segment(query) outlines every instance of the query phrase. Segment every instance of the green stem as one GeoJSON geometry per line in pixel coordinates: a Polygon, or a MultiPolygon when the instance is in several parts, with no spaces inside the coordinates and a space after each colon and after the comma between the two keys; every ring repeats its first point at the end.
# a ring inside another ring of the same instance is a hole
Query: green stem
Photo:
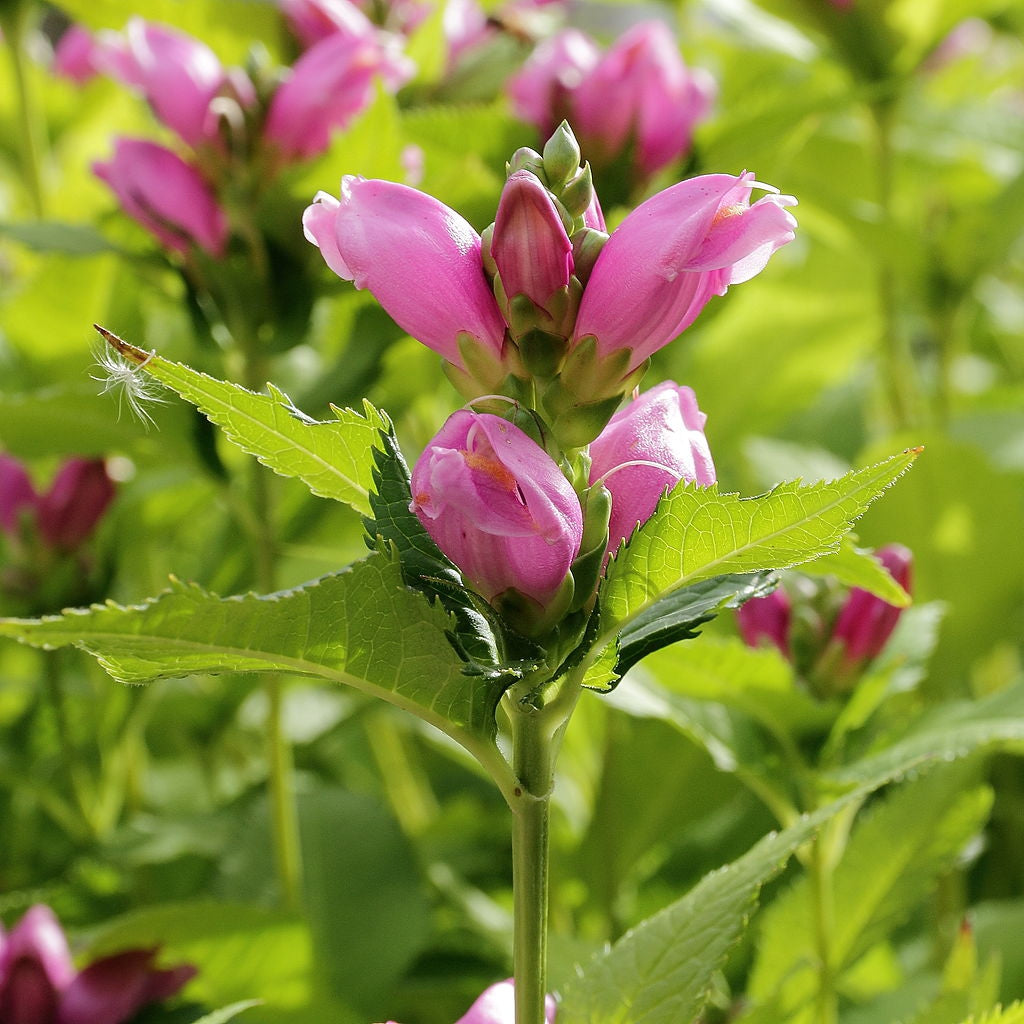
{"type": "Polygon", "coordinates": [[[550,727],[550,717],[544,711],[515,707],[509,710],[512,720],[513,768],[519,783],[514,790],[512,833],[514,907],[513,963],[515,982],[515,1024],[543,1024],[545,1019],[549,840],[549,816],[556,742],[550,727]]]}
{"type": "Polygon", "coordinates": [[[816,1024],[838,1024],[838,999],[833,963],[832,938],[834,930],[834,912],[831,865],[825,847],[824,836],[820,833],[813,839],[808,866],[810,872],[814,919],[815,940],[818,963],[818,984],[815,1020],[816,1024]]]}
{"type": "Polygon", "coordinates": [[[45,149],[45,124],[36,101],[29,75],[24,44],[31,6],[26,4],[14,11],[11,17],[3,19],[3,28],[6,34],[10,53],[20,124],[20,136],[25,184],[33,214],[38,219],[44,215],[44,191],[42,186],[41,155],[45,149]]]}

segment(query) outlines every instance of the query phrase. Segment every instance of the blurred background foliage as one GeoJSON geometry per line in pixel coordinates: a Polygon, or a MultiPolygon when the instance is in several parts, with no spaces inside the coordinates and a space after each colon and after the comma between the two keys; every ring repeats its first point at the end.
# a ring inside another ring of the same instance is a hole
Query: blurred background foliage
{"type": "MultiPolygon", "coordinates": [[[[25,463],[41,491],[68,456],[104,457],[118,493],[78,563],[92,590],[74,599],[136,602],[164,588],[169,572],[224,593],[288,586],[337,569],[365,551],[359,517],[263,470],[255,470],[183,402],[148,405],[152,429],[100,391],[91,323],[99,322],[147,350],[256,387],[272,379],[311,417],[368,398],[391,414],[411,458],[459,402],[432,353],[404,335],[366,294],[338,281],[302,237],[299,216],[318,188],[335,193],[342,172],[407,181],[410,146],[422,170],[416,183],[483,228],[492,220],[509,154],[541,136],[514,116],[502,85],[545,33],[576,24],[606,43],[643,17],[668,21],[689,64],[712,73],[720,93],[689,154],[639,188],[611,174],[595,181],[611,226],[644,195],[692,173],[743,171],[798,197],[799,234],[762,275],[709,306],[683,338],[657,355],[649,381],[672,377],[698,393],[723,490],[753,494],[792,477],[825,478],[912,444],[926,447],[916,467],[859,524],[861,544],[903,543],[913,551],[915,607],[902,618],[885,704],[852,728],[861,752],[886,748],[923,716],[1003,695],[1007,714],[1023,721],[1024,529],[1024,13],[999,0],[692,0],[674,5],[581,3],[491,8],[489,33],[452,65],[436,11],[405,40],[419,71],[395,96],[382,89],[322,155],[283,170],[248,213],[270,252],[268,293],[236,246],[221,267],[250,309],[270,309],[253,358],[184,265],[123,214],[89,165],[109,155],[114,134],[169,139],[142,100],[102,75],[79,85],[51,72],[51,47],[69,21],[117,31],[136,13],[202,38],[226,64],[287,65],[298,52],[280,10],[266,0],[73,0],[52,6],[4,0],[0,87],[0,449],[25,463]],[[267,530],[276,553],[270,577],[253,552],[267,530]],[[272,518],[254,524],[256,492],[272,518]]],[[[286,907],[275,875],[269,825],[266,732],[274,698],[247,678],[190,678],[136,690],[115,685],[86,657],[3,645],[0,649],[0,916],[10,925],[30,903],[49,902],[89,954],[159,941],[168,956],[200,967],[187,999],[211,1007],[255,996],[266,1000],[247,1020],[298,1024],[392,1018],[415,1024],[451,1022],[486,984],[509,973],[510,868],[505,805],[463,753],[415,720],[347,693],[295,681],[283,685],[280,725],[292,748],[302,862],[302,910],[286,907]]],[[[574,963],[742,852],[776,823],[757,780],[785,777],[763,722],[734,696],[776,674],[793,695],[778,711],[815,772],[844,763],[823,748],[840,707],[808,698],[775,652],[746,652],[724,616],[695,644],[677,645],[638,667],[610,701],[588,694],[569,733],[556,795],[552,950],[554,982],[569,977],[574,963]]],[[[932,772],[880,796],[853,828],[834,882],[837,908],[869,907],[850,935],[838,988],[843,1024],[954,1023],[995,1001],[1024,997],[1024,777],[1012,743],[932,772]]],[[[813,1021],[800,1001],[800,868],[768,891],[765,910],[720,980],[707,1020],[813,1021]]],[[[56,611],[62,595],[41,592],[4,613],[56,611]]]]}

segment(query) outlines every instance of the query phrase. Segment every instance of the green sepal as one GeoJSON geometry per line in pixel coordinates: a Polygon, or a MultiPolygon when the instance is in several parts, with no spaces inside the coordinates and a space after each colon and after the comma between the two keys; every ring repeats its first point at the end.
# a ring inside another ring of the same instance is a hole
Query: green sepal
{"type": "Polygon", "coordinates": [[[586,491],[581,500],[584,513],[584,530],[579,553],[569,568],[575,584],[575,593],[569,608],[570,613],[582,609],[590,603],[595,594],[605,560],[609,531],[609,524],[612,502],[610,493],[603,484],[597,483],[586,491]]]}
{"type": "Polygon", "coordinates": [[[518,632],[523,636],[531,639],[541,637],[552,629],[565,615],[573,599],[574,583],[572,576],[567,574],[556,594],[545,606],[514,588],[510,588],[495,597],[492,603],[502,617],[518,632]]]}
{"type": "Polygon", "coordinates": [[[568,346],[568,340],[564,337],[534,327],[522,334],[518,339],[518,345],[523,363],[528,372],[536,378],[551,378],[557,373],[564,359],[568,346]]]}
{"type": "Polygon", "coordinates": [[[560,444],[565,448],[577,448],[589,444],[599,435],[617,409],[622,399],[622,394],[617,394],[609,398],[597,402],[576,406],[554,420],[552,428],[560,444]]]}

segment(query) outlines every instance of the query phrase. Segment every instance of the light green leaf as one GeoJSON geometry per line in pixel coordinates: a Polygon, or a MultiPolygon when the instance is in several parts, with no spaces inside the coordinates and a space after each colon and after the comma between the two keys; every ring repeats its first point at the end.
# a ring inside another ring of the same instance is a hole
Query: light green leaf
{"type": "Polygon", "coordinates": [[[606,638],[669,592],[701,580],[727,573],[747,573],[770,568],[783,568],[806,562],[835,549],[858,516],[913,463],[920,449],[911,449],[873,466],[850,473],[836,481],[803,486],[798,482],[784,483],[761,497],[745,499],[719,493],[716,486],[706,488],[682,483],[662,500],[653,516],[636,533],[627,547],[612,560],[600,596],[606,638]]]}
{"type": "Polygon", "coordinates": [[[114,246],[99,232],[87,225],[45,221],[18,223],[0,223],[0,236],[6,236],[32,249],[42,252],[56,252],[71,256],[88,256],[113,250],[114,246]]]}
{"type": "Polygon", "coordinates": [[[364,414],[332,407],[336,420],[314,421],[295,408],[285,394],[269,384],[269,396],[256,394],[233,383],[220,381],[186,366],[143,351],[98,327],[102,336],[124,356],[194,405],[223,430],[228,439],[280,475],[301,479],[314,494],[344,502],[365,515],[370,512],[368,496],[372,483],[373,461],[372,448],[380,445],[380,430],[387,426],[386,418],[366,401],[364,414]]]}
{"type": "MultiPolygon", "coordinates": [[[[988,787],[964,789],[975,769],[960,766],[935,770],[901,787],[880,804],[857,826],[834,873],[831,893],[833,925],[829,948],[831,970],[837,975],[853,966],[861,955],[909,915],[929,891],[940,874],[948,869],[984,824],[991,807],[992,793],[988,787]]],[[[767,910],[758,944],[759,955],[750,979],[749,993],[758,1001],[771,1001],[781,1020],[807,1006],[816,991],[818,951],[816,945],[814,892],[810,878],[805,875],[767,910]]]]}
{"type": "Polygon", "coordinates": [[[221,1008],[203,1016],[195,1021],[194,1024],[224,1024],[228,1021],[233,1019],[246,1010],[262,1004],[262,1000],[245,1000],[221,1008]]]}
{"type": "Polygon", "coordinates": [[[457,740],[478,757],[496,758],[494,713],[501,687],[462,675],[462,664],[445,635],[453,623],[447,613],[404,585],[398,564],[377,553],[335,575],[268,596],[248,595],[224,599],[173,579],[171,590],[139,606],[98,605],[36,620],[0,619],[0,634],[46,649],[74,645],[93,655],[112,677],[128,684],[199,673],[282,671],[345,683],[415,714],[457,740]]]}
{"type": "Polygon", "coordinates": [[[972,1016],[963,1024],[1024,1024],[1024,1003],[1016,1002],[1005,1009],[998,1008],[979,1017],[972,1016]]]}
{"type": "Polygon", "coordinates": [[[857,547],[849,537],[845,537],[838,549],[802,565],[800,571],[814,576],[832,576],[847,587],[856,587],[866,590],[890,604],[900,607],[907,607],[911,602],[910,595],[893,578],[870,550],[857,547]]]}

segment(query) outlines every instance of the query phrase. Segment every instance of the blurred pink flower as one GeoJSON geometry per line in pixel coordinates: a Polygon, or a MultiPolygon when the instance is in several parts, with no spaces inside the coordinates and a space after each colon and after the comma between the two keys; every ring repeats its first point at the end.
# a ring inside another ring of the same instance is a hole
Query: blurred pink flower
{"type": "MultiPolygon", "coordinates": [[[[511,978],[491,986],[482,993],[466,1013],[454,1024],[515,1024],[514,982],[511,978]]],[[[551,996],[547,996],[545,1006],[545,1024],[555,1024],[557,1007],[555,1001],[551,996]]],[[[397,1024],[390,1020],[387,1024],[397,1024]]]]}
{"type": "Polygon", "coordinates": [[[590,482],[603,481],[612,497],[612,504],[607,552],[613,554],[638,526],[650,517],[663,494],[683,479],[704,486],[716,483],[716,471],[704,432],[706,416],[699,408],[693,389],[666,381],[643,393],[614,415],[597,439],[590,444],[591,467],[590,482]]]}
{"type": "Polygon", "coordinates": [[[227,218],[217,201],[212,190],[199,172],[173,152],[149,140],[117,138],[111,160],[93,163],[93,172],[111,187],[126,213],[148,230],[167,248],[185,254],[196,244],[217,258],[224,254],[229,234],[227,218]]]}
{"type": "Polygon", "coordinates": [[[77,24],[71,24],[61,36],[55,47],[52,69],[55,74],[81,85],[86,83],[99,74],[100,47],[95,37],[85,28],[77,24]]]}
{"type": "Polygon", "coordinates": [[[750,648],[757,648],[767,643],[775,647],[787,658],[791,658],[790,641],[790,629],[792,613],[791,601],[785,591],[780,587],[765,596],[753,598],[745,602],[737,611],[737,620],[743,640],[750,648]]]}

